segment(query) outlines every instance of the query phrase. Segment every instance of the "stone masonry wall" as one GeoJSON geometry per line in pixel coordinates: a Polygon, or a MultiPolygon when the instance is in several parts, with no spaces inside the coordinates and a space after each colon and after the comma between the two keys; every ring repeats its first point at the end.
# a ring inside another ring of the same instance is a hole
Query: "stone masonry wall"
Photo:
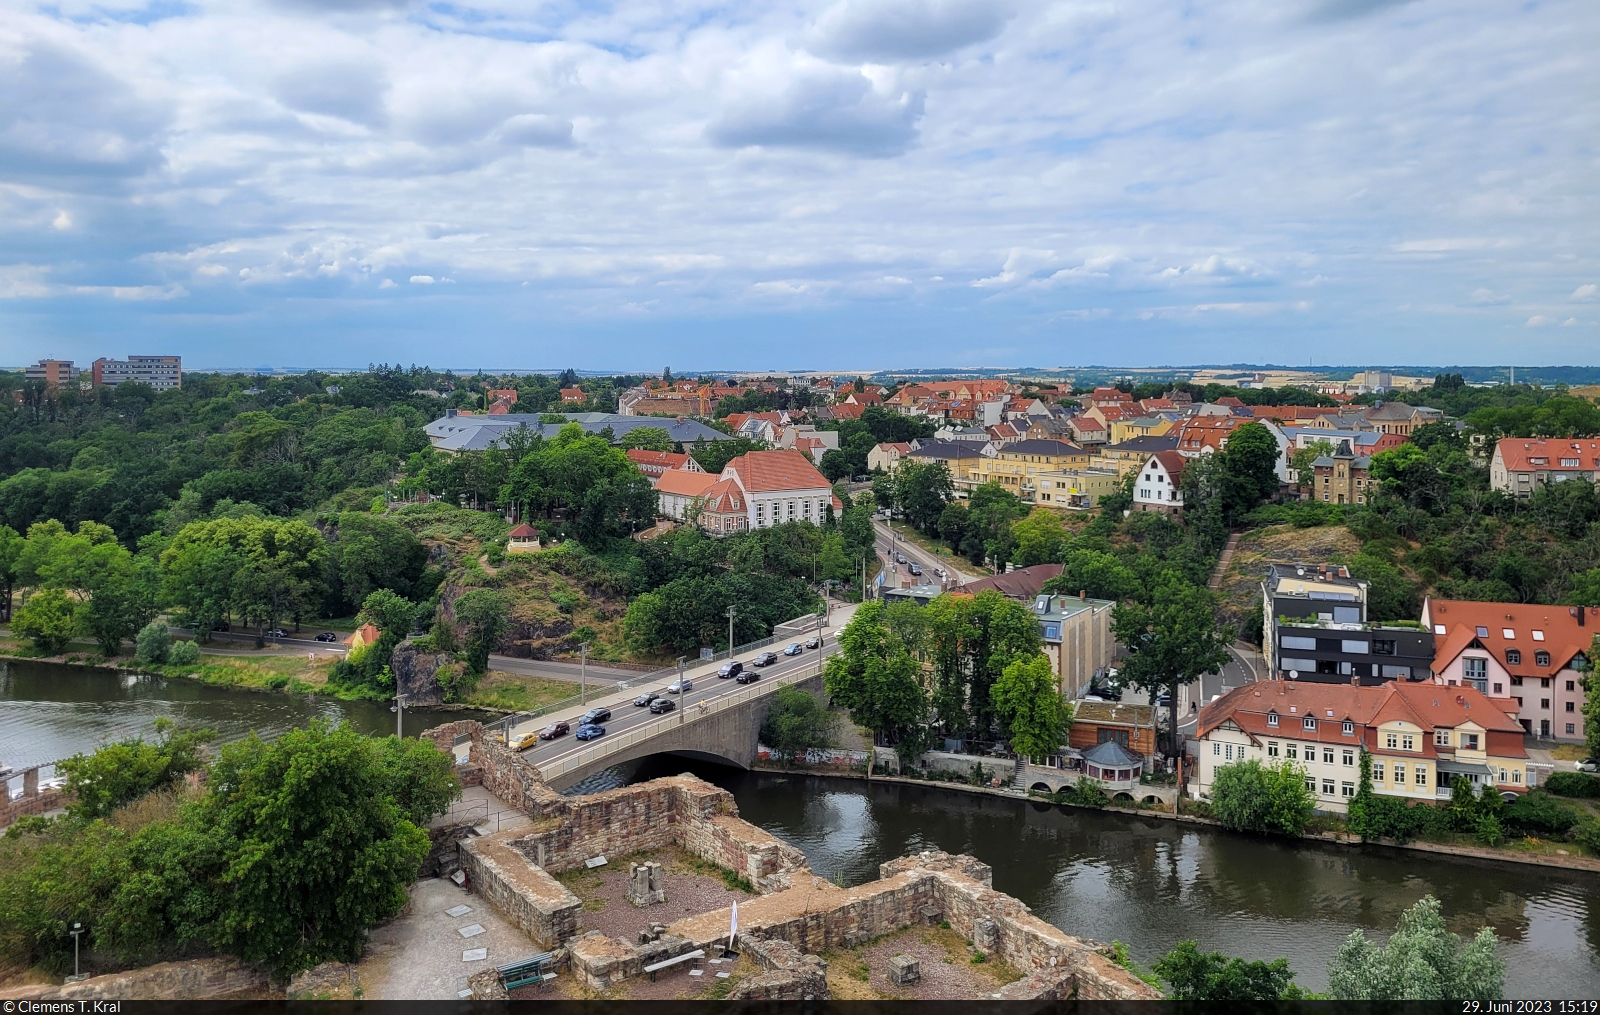
{"type": "Polygon", "coordinates": [[[520,852],[508,847],[507,840],[520,834],[520,830],[508,830],[494,835],[463,840],[460,845],[461,865],[467,872],[471,888],[542,947],[552,950],[578,933],[582,902],[547,873],[528,861],[520,852]]]}
{"type": "Polygon", "coordinates": [[[121,1000],[194,1000],[267,996],[270,989],[269,977],[266,972],[229,957],[215,957],[185,961],[161,963],[140,969],[104,975],[69,984],[33,984],[0,991],[0,1000],[59,1000],[80,1001],[121,1000]]]}

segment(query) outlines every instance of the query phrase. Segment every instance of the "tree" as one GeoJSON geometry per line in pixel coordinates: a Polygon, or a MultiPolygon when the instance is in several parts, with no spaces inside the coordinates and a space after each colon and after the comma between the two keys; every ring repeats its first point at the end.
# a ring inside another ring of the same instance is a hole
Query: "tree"
{"type": "MultiPolygon", "coordinates": [[[[997,571],[1013,558],[1017,546],[1012,524],[1027,515],[1028,509],[1016,496],[999,484],[990,482],[975,489],[968,501],[968,538],[981,546],[981,552],[968,554],[973,563],[981,565],[986,558],[992,559],[997,571]]],[[[963,551],[968,549],[964,540],[963,551]]]]}
{"type": "Polygon", "coordinates": [[[371,624],[380,631],[379,640],[368,649],[359,660],[350,663],[369,684],[376,684],[386,689],[392,685],[381,675],[388,672],[394,648],[408,635],[415,621],[416,607],[407,600],[386,589],[381,589],[369,594],[357,618],[358,625],[371,624]]]}
{"type": "Polygon", "coordinates": [[[672,452],[675,444],[668,430],[660,427],[635,427],[622,436],[620,445],[624,450],[637,449],[660,452],[672,452]]]}
{"type": "Polygon", "coordinates": [[[774,696],[760,731],[760,739],[782,758],[793,759],[804,755],[808,749],[833,746],[834,732],[838,724],[838,716],[826,708],[811,694],[792,686],[779,688],[774,696]]]}
{"type": "Polygon", "coordinates": [[[486,589],[479,589],[467,593],[455,601],[456,618],[467,627],[463,641],[468,672],[479,678],[487,672],[489,655],[510,627],[510,599],[503,593],[486,589]]]}
{"type": "Polygon", "coordinates": [[[67,810],[73,817],[90,819],[106,817],[115,809],[153,790],[172,783],[201,767],[201,747],[217,738],[215,731],[204,729],[177,730],[171,718],[161,717],[155,720],[156,742],[148,743],[138,737],[104,745],[88,756],[79,753],[58,763],[58,768],[67,780],[67,792],[72,801],[67,810]]]}
{"type": "Polygon", "coordinates": [[[712,440],[701,438],[694,441],[689,450],[690,455],[709,475],[719,475],[730,460],[749,452],[768,449],[765,442],[744,438],[731,438],[712,440]]]}
{"type": "Polygon", "coordinates": [[[1329,995],[1334,1000],[1449,1000],[1466,998],[1498,1001],[1504,997],[1504,962],[1497,956],[1495,932],[1484,926],[1464,947],[1459,937],[1447,930],[1438,900],[1429,894],[1405,911],[1396,930],[1385,946],[1374,946],[1359,928],[1346,939],[1328,965],[1329,995]]]}
{"type": "Polygon", "coordinates": [[[1226,446],[1219,455],[1224,473],[1231,482],[1228,510],[1230,520],[1241,516],[1277,491],[1279,484],[1276,469],[1281,455],[1277,439],[1265,423],[1251,422],[1237,428],[1228,438],[1226,446]]]}
{"type": "Polygon", "coordinates": [[[1016,543],[1016,564],[1026,567],[1038,564],[1056,562],[1070,535],[1058,514],[1048,509],[1040,507],[1034,509],[1028,516],[1012,523],[1011,533],[1016,543]]]}
{"type": "Polygon", "coordinates": [[[165,622],[156,619],[139,630],[136,640],[135,660],[145,665],[161,665],[167,662],[172,646],[172,640],[169,628],[165,622]]]}
{"type": "Polygon", "coordinates": [[[1115,602],[1132,598],[1139,586],[1139,577],[1115,555],[1090,549],[1070,549],[1062,556],[1063,572],[1044,584],[1043,592],[1054,595],[1074,595],[1083,591],[1088,597],[1109,600],[1115,602]]]}
{"type": "Polygon", "coordinates": [[[1123,665],[1122,676],[1130,685],[1151,691],[1152,697],[1163,691],[1170,693],[1172,748],[1178,744],[1178,687],[1199,679],[1202,674],[1216,672],[1228,659],[1227,646],[1231,639],[1217,624],[1213,595],[1206,589],[1189,583],[1173,571],[1162,572],[1154,590],[1153,605],[1123,602],[1114,609],[1112,627],[1117,640],[1127,645],[1132,653],[1123,665]]]}
{"type": "Polygon", "coordinates": [[[896,478],[897,502],[911,525],[924,532],[934,532],[945,504],[954,498],[953,480],[947,467],[940,461],[924,464],[907,460],[900,463],[896,478]]]}
{"type": "Polygon", "coordinates": [[[861,604],[852,620],[838,636],[840,652],[829,658],[824,669],[824,684],[833,702],[849,710],[854,721],[873,732],[876,738],[898,738],[902,755],[921,754],[921,730],[927,714],[927,697],[918,679],[920,670],[916,662],[886,627],[882,602],[874,601],[861,604]]]}
{"type": "Polygon", "coordinates": [[[1287,761],[1270,766],[1251,760],[1222,766],[1217,770],[1211,789],[1211,814],[1225,825],[1236,830],[1299,835],[1310,818],[1314,803],[1311,793],[1305,786],[1305,769],[1287,761]]]}
{"type": "Polygon", "coordinates": [[[1193,940],[1186,940],[1155,962],[1152,968],[1155,974],[1171,985],[1170,997],[1175,1000],[1230,1001],[1301,999],[1305,993],[1293,983],[1294,972],[1283,957],[1270,961],[1249,961],[1217,952],[1201,953],[1193,940]]]}
{"type": "Polygon", "coordinates": [[[1047,657],[1041,654],[1031,658],[1019,659],[1008,665],[989,691],[995,713],[1008,735],[1012,751],[1022,758],[1042,758],[1052,755],[1058,750],[1071,726],[1073,706],[1063,698],[1047,657]]]}
{"type": "Polygon", "coordinates": [[[328,605],[341,610],[357,611],[370,593],[378,589],[389,589],[403,596],[412,596],[427,564],[428,550],[410,530],[390,519],[354,512],[339,515],[329,534],[329,550],[335,582],[330,583],[337,592],[336,602],[328,605]]]}
{"type": "Polygon", "coordinates": [[[11,625],[13,633],[30,640],[38,651],[48,655],[60,654],[68,645],[78,623],[78,603],[62,589],[46,589],[33,594],[15,612],[11,625]]]}
{"type": "Polygon", "coordinates": [[[1314,463],[1316,459],[1325,455],[1331,456],[1336,449],[1328,440],[1318,440],[1293,451],[1290,460],[1290,467],[1296,474],[1296,482],[1299,487],[1312,487],[1314,478],[1314,463]]]}

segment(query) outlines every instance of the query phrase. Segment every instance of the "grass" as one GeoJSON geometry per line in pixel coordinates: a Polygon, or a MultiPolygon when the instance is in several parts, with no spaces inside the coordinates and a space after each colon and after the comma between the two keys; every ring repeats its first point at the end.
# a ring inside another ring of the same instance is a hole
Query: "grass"
{"type": "Polygon", "coordinates": [[[952,929],[947,921],[942,921],[937,927],[913,926],[873,939],[851,948],[831,951],[823,956],[828,961],[828,985],[837,1000],[874,1000],[899,998],[891,989],[879,989],[870,983],[872,969],[864,959],[867,953],[876,950],[877,957],[887,959],[881,945],[898,940],[915,941],[931,945],[943,953],[943,963],[970,969],[975,993],[981,995],[1022,978],[1022,973],[995,956],[975,949],[970,942],[952,929]]]}
{"type": "Polygon", "coordinates": [[[491,669],[466,700],[466,704],[485,707],[521,711],[529,710],[574,696],[579,692],[578,686],[568,681],[491,669]]]}
{"type": "Polygon", "coordinates": [[[679,871],[688,870],[700,875],[720,878],[728,889],[740,891],[753,895],[757,893],[752,883],[746,878],[732,870],[715,865],[693,854],[678,848],[673,848],[669,857],[668,869],[679,871]]]}
{"type": "Polygon", "coordinates": [[[1557,744],[1549,749],[1553,759],[1567,761],[1580,761],[1589,757],[1589,751],[1585,745],[1577,744],[1557,744]]]}

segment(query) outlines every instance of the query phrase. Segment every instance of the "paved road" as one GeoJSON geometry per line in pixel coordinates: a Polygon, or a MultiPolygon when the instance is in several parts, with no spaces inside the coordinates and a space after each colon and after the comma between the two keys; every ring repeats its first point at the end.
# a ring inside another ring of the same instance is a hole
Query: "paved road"
{"type": "Polygon", "coordinates": [[[930,553],[909,540],[904,540],[884,522],[874,519],[874,525],[877,536],[877,549],[884,564],[885,582],[895,581],[906,572],[905,566],[899,565],[899,571],[890,571],[888,566],[895,563],[895,553],[904,554],[909,561],[916,561],[924,572],[919,581],[936,584],[940,581],[934,573],[934,568],[944,568],[957,582],[964,583],[978,580],[982,575],[964,573],[955,566],[953,557],[940,557],[930,553]]]}
{"type": "Polygon", "coordinates": [[[1223,666],[1221,674],[1207,674],[1197,683],[1184,687],[1185,697],[1179,700],[1181,707],[1189,710],[1180,718],[1180,728],[1186,732],[1193,732],[1198,720],[1198,709],[1191,706],[1202,708],[1215,696],[1243,685],[1260,679],[1263,673],[1263,659],[1253,646],[1240,642],[1228,647],[1230,661],[1223,666]]]}
{"type": "MultiPolygon", "coordinates": [[[[580,705],[518,724],[512,731],[513,738],[542,728],[553,720],[564,720],[576,726],[575,720],[590,707],[604,706],[612,710],[613,718],[602,723],[611,736],[662,718],[645,707],[634,706],[632,702],[642,691],[664,692],[671,678],[643,682],[635,675],[632,687],[591,697],[587,706],[580,705]]],[[[763,681],[794,672],[816,672],[820,670],[821,658],[836,651],[835,634],[853,615],[855,607],[835,605],[830,622],[824,630],[824,642],[821,651],[807,649],[797,657],[779,656],[777,663],[761,668],[750,667],[750,661],[756,653],[747,652],[738,657],[748,670],[760,673],[763,681]]],[[[722,662],[686,666],[686,672],[694,686],[686,696],[668,695],[674,702],[682,699],[689,706],[746,688],[732,679],[720,679],[715,675],[722,662]]],[[[570,734],[550,742],[543,742],[523,752],[523,756],[536,765],[542,765],[587,748],[598,742],[580,742],[570,734]]],[[[782,652],[783,644],[777,644],[761,651],[782,652]]]]}

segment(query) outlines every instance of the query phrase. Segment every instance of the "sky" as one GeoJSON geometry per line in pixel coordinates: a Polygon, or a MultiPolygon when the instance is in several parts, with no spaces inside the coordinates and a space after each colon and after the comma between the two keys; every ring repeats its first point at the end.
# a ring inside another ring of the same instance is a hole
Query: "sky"
{"type": "Polygon", "coordinates": [[[1265,0],[1028,2],[1024,0],[680,0],[422,3],[405,0],[0,0],[0,364],[178,352],[188,368],[412,363],[454,368],[769,369],[1279,363],[1595,364],[1600,361],[1600,9],[1594,0],[1265,0]]]}

